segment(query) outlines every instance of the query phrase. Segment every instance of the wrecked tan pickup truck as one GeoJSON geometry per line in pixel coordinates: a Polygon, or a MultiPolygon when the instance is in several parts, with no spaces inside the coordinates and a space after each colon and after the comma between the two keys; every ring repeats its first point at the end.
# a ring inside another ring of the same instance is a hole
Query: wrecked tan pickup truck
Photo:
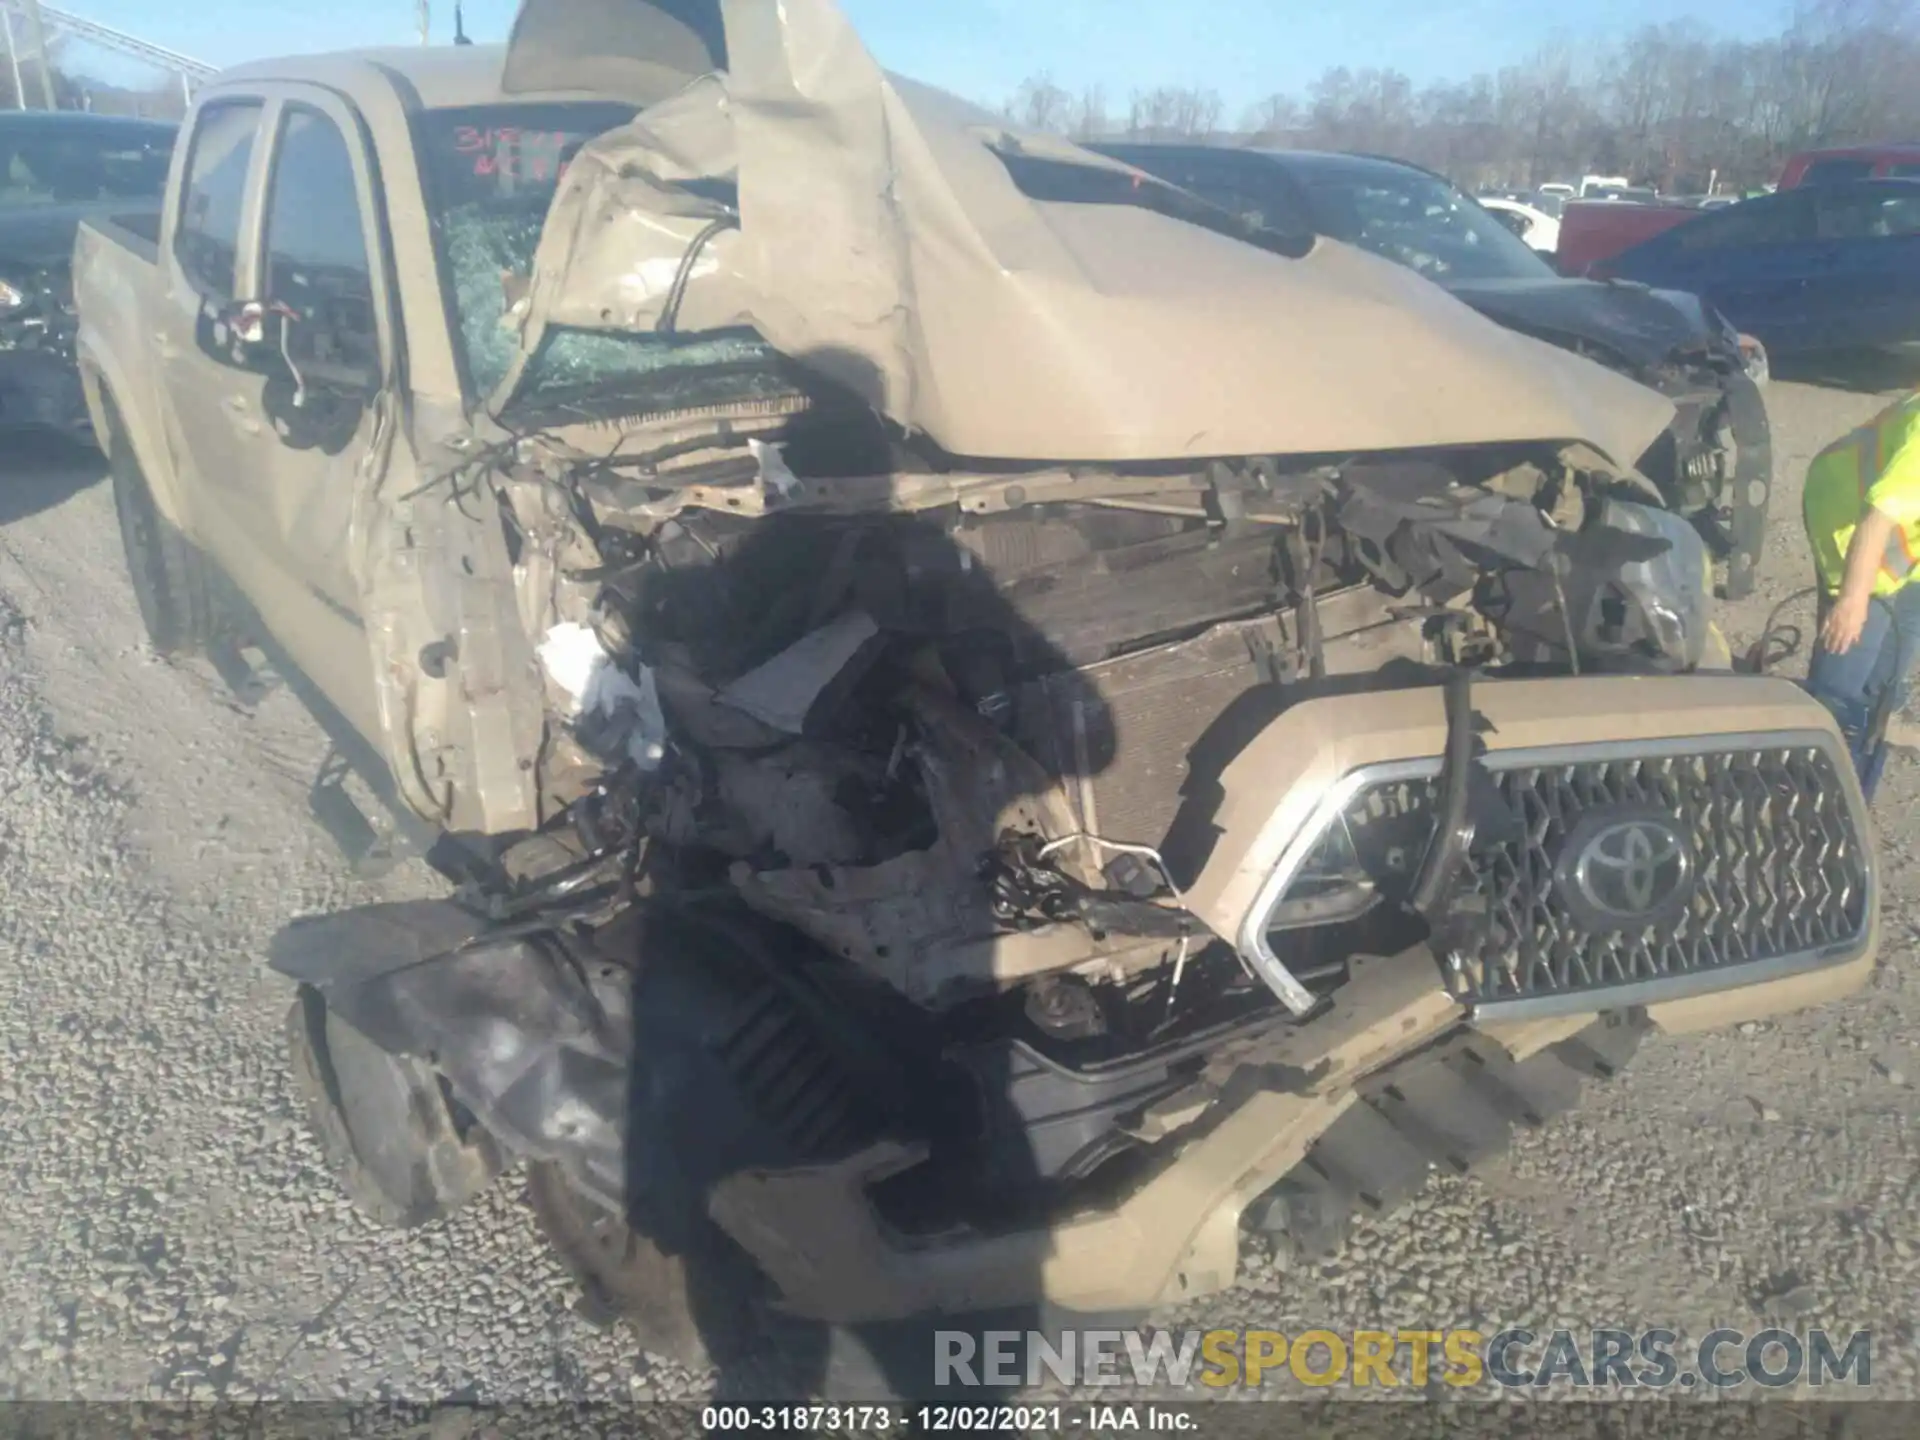
{"type": "Polygon", "coordinates": [[[80,356],[153,643],[257,681],[263,652],[334,734],[315,809],[363,862],[416,845],[456,886],[450,897],[294,921],[272,958],[301,988],[290,1018],[294,1067],[333,1165],[371,1213],[402,1225],[442,1215],[521,1162],[544,1228],[586,1283],[662,1351],[720,1353],[774,1312],[836,1327],[1030,1306],[1128,1312],[1231,1285],[1246,1227],[1304,1253],[1575,1101],[1580,1076],[1612,1073],[1641,1038],[1821,1003],[1864,983],[1879,927],[1870,823],[1831,720],[1792,684],[1733,673],[1712,621],[1702,542],[1627,465],[1670,420],[1669,402],[1591,363],[1499,328],[1409,271],[1340,244],[1275,236],[1128,169],[878,70],[829,0],[529,0],[509,45],[296,59],[231,71],[199,94],[154,240],[95,224],[79,241],[80,356]]]}

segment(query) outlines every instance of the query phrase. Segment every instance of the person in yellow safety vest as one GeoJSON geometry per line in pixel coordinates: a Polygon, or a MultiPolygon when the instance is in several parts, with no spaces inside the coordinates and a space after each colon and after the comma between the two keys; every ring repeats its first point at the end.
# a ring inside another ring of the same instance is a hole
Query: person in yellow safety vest
{"type": "Polygon", "coordinates": [[[1887,720],[1904,704],[1910,672],[1920,648],[1920,590],[1914,565],[1920,554],[1920,391],[1906,397],[1822,451],[1811,464],[1804,488],[1803,512],[1822,594],[1817,638],[1805,686],[1833,712],[1846,739],[1865,795],[1871,801],[1885,761],[1887,720]]]}

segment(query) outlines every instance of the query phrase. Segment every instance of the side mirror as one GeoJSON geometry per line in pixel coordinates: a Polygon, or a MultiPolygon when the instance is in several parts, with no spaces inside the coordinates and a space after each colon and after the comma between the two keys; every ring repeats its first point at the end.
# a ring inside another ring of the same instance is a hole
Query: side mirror
{"type": "Polygon", "coordinates": [[[247,300],[221,307],[213,317],[214,341],[235,365],[267,376],[284,390],[284,403],[295,409],[304,408],[321,391],[331,399],[367,400],[378,387],[379,375],[373,368],[338,358],[324,324],[279,301],[247,300]]]}
{"type": "Polygon", "coordinates": [[[250,346],[261,346],[267,344],[269,329],[279,330],[284,323],[297,320],[297,315],[290,308],[276,302],[249,300],[234,303],[224,308],[219,318],[238,342],[250,346]]]}
{"type": "Polygon", "coordinates": [[[287,306],[260,300],[241,300],[202,309],[201,346],[210,357],[237,368],[260,372],[275,372],[283,365],[288,329],[299,317],[287,306]]]}

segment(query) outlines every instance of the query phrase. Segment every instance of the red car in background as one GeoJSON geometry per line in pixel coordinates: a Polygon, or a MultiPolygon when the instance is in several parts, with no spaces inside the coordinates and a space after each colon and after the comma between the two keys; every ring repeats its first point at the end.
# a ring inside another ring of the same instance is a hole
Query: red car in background
{"type": "Polygon", "coordinates": [[[1585,200],[1568,202],[1563,210],[1554,262],[1561,274],[1571,277],[1587,276],[1592,266],[1702,213],[1696,206],[1673,203],[1638,203],[1621,201],[1585,200]]]}
{"type": "Polygon", "coordinates": [[[1829,183],[1888,178],[1920,178],[1920,145],[1879,145],[1813,150],[1794,155],[1785,163],[1778,186],[1781,191],[1805,184],[1829,183]]]}

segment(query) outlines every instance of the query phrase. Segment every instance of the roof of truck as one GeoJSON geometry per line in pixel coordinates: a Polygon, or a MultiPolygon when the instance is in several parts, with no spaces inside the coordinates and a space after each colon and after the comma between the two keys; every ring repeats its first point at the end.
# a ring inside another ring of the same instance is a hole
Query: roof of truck
{"type": "Polygon", "coordinates": [[[400,91],[421,108],[433,109],[557,98],[608,98],[600,91],[505,94],[500,83],[506,48],[503,44],[372,48],[253,61],[221,72],[208,88],[245,83],[287,82],[325,85],[358,102],[371,90],[400,91]]]}

